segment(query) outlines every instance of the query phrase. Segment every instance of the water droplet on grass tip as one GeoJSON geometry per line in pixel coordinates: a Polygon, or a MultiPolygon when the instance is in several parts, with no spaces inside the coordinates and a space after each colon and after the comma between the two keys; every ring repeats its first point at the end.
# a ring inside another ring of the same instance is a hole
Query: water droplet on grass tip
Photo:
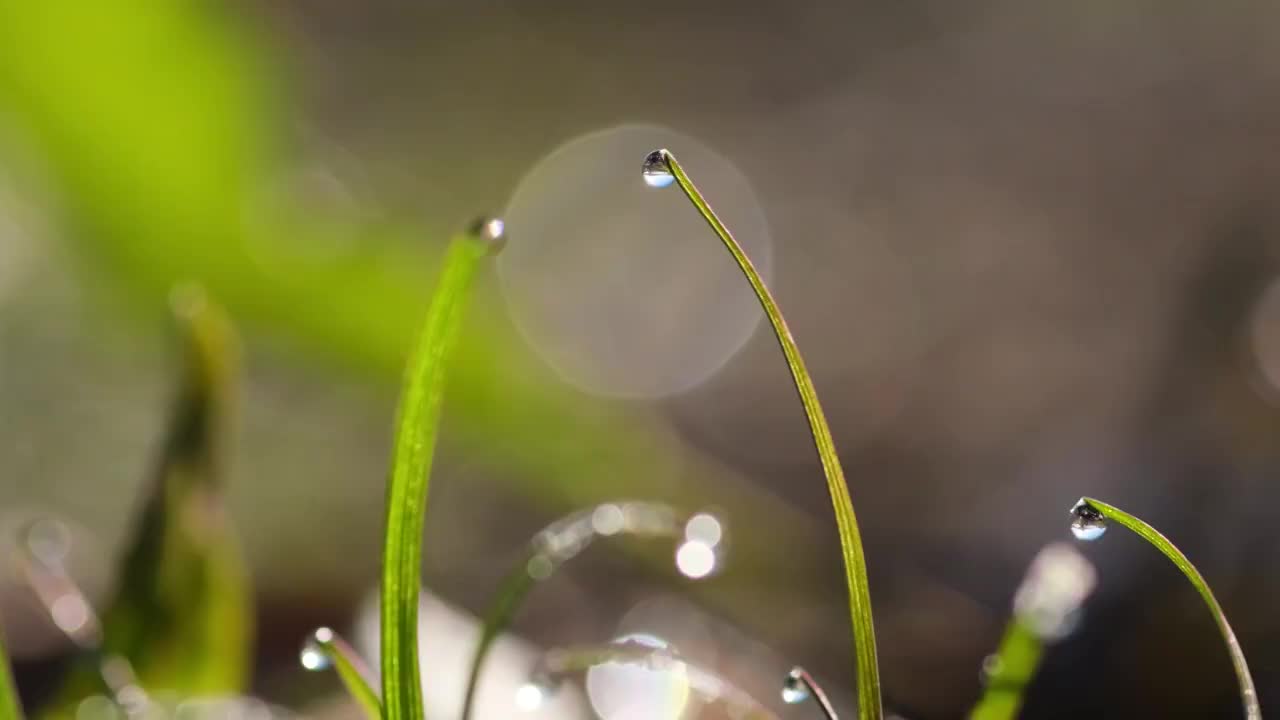
{"type": "Polygon", "coordinates": [[[507,238],[505,223],[501,218],[484,216],[474,220],[469,230],[470,234],[489,246],[491,255],[501,251],[506,244],[507,238]]]}
{"type": "Polygon", "coordinates": [[[1085,541],[1092,541],[1101,537],[1107,531],[1106,517],[1096,508],[1082,498],[1071,509],[1072,520],[1071,525],[1071,531],[1077,539],[1085,541]]]}
{"type": "Polygon", "coordinates": [[[313,632],[304,644],[300,652],[299,659],[302,666],[309,671],[320,671],[328,669],[331,665],[331,660],[323,645],[332,642],[334,636],[332,630],[322,627],[313,632]]]}
{"type": "Polygon", "coordinates": [[[642,167],[642,176],[645,183],[649,186],[655,188],[664,188],[670,186],[675,179],[666,158],[667,150],[661,149],[650,152],[646,157],[642,167]]]}
{"type": "Polygon", "coordinates": [[[809,690],[798,670],[792,670],[785,679],[781,692],[781,696],[783,701],[788,704],[798,704],[804,702],[809,698],[810,694],[809,690]]]}

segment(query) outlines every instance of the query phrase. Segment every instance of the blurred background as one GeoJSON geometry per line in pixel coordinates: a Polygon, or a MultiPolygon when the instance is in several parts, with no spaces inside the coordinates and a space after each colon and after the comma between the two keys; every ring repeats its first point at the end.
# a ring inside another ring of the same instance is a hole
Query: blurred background
{"type": "MultiPolygon", "coordinates": [[[[620,538],[593,548],[535,590],[513,626],[530,648],[599,643],[635,631],[662,637],[789,719],[816,715],[777,701],[782,674],[803,662],[852,716],[852,647],[838,546],[820,467],[780,352],[731,261],[679,193],[646,189],[639,167],[649,149],[670,147],[766,271],[808,361],[840,447],[867,549],[887,706],[905,718],[958,718],[981,693],[979,666],[997,644],[1021,578],[1042,545],[1069,537],[1067,509],[1092,494],[1146,518],[1185,550],[1214,587],[1249,657],[1265,708],[1280,701],[1280,221],[1280,4],[1243,0],[1014,3],[1010,0],[702,3],[119,0],[109,3],[0,1],[0,525],[47,513],[74,528],[77,577],[92,597],[106,595],[157,454],[179,361],[166,316],[169,287],[193,279],[228,308],[244,335],[246,377],[229,500],[253,573],[258,617],[254,694],[308,716],[354,717],[333,677],[301,671],[297,647],[315,625],[333,625],[361,641],[378,575],[387,459],[401,365],[425,309],[447,238],[485,212],[505,216],[510,244],[483,274],[445,406],[445,429],[427,517],[424,576],[444,628],[426,641],[464,647],[474,619],[533,533],[564,513],[622,497],[712,511],[725,522],[727,550],[715,575],[694,582],[676,569],[669,542],[620,538]]],[[[1082,549],[1099,574],[1077,631],[1052,647],[1027,699],[1027,717],[1238,717],[1234,677],[1209,613],[1174,567],[1134,536],[1115,531],[1082,549]]],[[[24,693],[37,700],[53,688],[70,647],[13,585],[0,586],[0,610],[24,693]]]]}

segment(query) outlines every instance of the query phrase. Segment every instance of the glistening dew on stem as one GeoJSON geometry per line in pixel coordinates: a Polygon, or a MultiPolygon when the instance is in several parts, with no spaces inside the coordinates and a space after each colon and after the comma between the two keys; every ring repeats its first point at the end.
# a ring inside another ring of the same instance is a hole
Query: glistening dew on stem
{"type": "Polygon", "coordinates": [[[810,428],[825,474],[837,525],[845,568],[855,648],[858,698],[858,717],[864,720],[879,720],[883,715],[874,628],[864,553],[851,499],[831,434],[811,379],[791,333],[775,300],[751,261],[696,187],[674,156],[664,148],[650,152],[645,158],[642,167],[642,178],[649,187],[661,188],[677,184],[731,254],[753,289],[772,327],[783,352],[808,420],[810,428]]]}
{"type": "Polygon", "coordinates": [[[804,668],[797,666],[790,671],[785,679],[781,693],[782,700],[789,704],[798,704],[812,698],[827,720],[839,720],[836,712],[822,688],[804,668]]]}

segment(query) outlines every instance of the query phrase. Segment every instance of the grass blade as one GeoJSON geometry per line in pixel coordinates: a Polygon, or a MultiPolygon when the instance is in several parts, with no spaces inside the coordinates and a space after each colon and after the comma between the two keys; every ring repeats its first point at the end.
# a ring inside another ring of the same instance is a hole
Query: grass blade
{"type": "Polygon", "coordinates": [[[666,150],[658,150],[649,154],[645,164],[646,181],[655,186],[661,186],[650,179],[655,173],[668,172],[732,255],[749,282],[771,324],[785,357],[806,414],[827,482],[839,534],[845,569],[855,647],[859,718],[866,720],[879,720],[883,715],[875,636],[865,558],[853,506],[832,436],[811,379],[793,337],[773,296],[743,250],[701,194],[672,154],[666,150]]]}
{"type": "Polygon", "coordinates": [[[1173,543],[1151,526],[1139,518],[1106,503],[1092,498],[1081,498],[1071,512],[1075,518],[1089,518],[1098,514],[1127,528],[1148,542],[1174,563],[1201,596],[1208,607],[1222,635],[1237,677],[1244,714],[1247,720],[1261,720],[1261,711],[1255,686],[1242,649],[1222,609],[1204,578],[1189,560],[1173,543]]]}
{"type": "Polygon", "coordinates": [[[825,692],[813,677],[802,667],[796,666],[788,674],[783,686],[783,699],[791,705],[811,698],[819,708],[826,720],[838,720],[838,716],[825,692]]]}
{"type": "Polygon", "coordinates": [[[2,632],[0,632],[0,720],[20,720],[23,716],[17,692],[12,676],[9,658],[6,650],[2,632]]]}
{"type": "Polygon", "coordinates": [[[599,537],[624,534],[651,537],[679,537],[688,520],[677,522],[677,512],[669,506],[645,502],[624,501],[602,504],[560,518],[534,535],[520,561],[504,578],[484,614],[481,634],[473,653],[461,714],[462,720],[470,720],[483,665],[494,642],[509,626],[531,588],[537,583],[545,580],[566,562],[577,556],[599,537]]]}
{"type": "MultiPolygon", "coordinates": [[[[185,371],[155,477],[135,534],[125,556],[117,592],[102,614],[101,656],[123,658],[132,668],[143,689],[172,691],[182,697],[240,693],[248,680],[252,632],[251,588],[237,541],[222,502],[225,458],[235,412],[239,344],[229,319],[195,287],[174,291],[173,308],[186,345],[185,371]]],[[[70,673],[55,707],[69,707],[102,685],[96,662],[70,673]]]]}
{"type": "Polygon", "coordinates": [[[424,714],[418,658],[418,611],[424,519],[431,466],[438,429],[447,364],[458,337],[462,315],[479,261],[499,247],[504,238],[501,220],[478,221],[471,231],[452,241],[420,336],[408,362],[397,418],[387,490],[387,508],[381,592],[381,639],[382,685],[386,716],[390,720],[421,720],[424,714]]]}
{"type": "Polygon", "coordinates": [[[1074,546],[1056,541],[1044,547],[1033,560],[1015,595],[1013,606],[1014,613],[996,652],[984,660],[982,671],[986,687],[980,700],[970,712],[969,720],[1012,720],[1020,710],[1027,687],[1038,670],[1047,645],[1066,637],[1075,627],[1084,602],[1096,586],[1097,575],[1094,567],[1074,546]]]}
{"type": "Polygon", "coordinates": [[[359,705],[370,720],[378,720],[384,716],[380,699],[367,680],[369,673],[363,661],[351,646],[330,628],[322,627],[313,632],[301,654],[302,665],[309,670],[319,670],[332,667],[350,695],[359,705]]]}

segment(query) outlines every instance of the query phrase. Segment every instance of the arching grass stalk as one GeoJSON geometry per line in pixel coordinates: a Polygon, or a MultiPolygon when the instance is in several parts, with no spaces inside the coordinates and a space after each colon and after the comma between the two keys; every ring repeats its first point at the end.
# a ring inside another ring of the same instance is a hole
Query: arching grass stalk
{"type": "Polygon", "coordinates": [[[318,670],[332,667],[350,695],[359,705],[370,720],[378,720],[383,717],[382,704],[377,694],[369,684],[367,678],[368,672],[362,659],[347,642],[330,628],[322,627],[313,632],[302,653],[302,663],[307,669],[318,670]]]}
{"type": "Polygon", "coordinates": [[[813,677],[802,667],[796,666],[789,673],[784,683],[783,694],[783,699],[789,703],[802,701],[811,698],[818,707],[826,720],[839,720],[838,716],[825,692],[813,677]]]}
{"type": "Polygon", "coordinates": [[[846,575],[855,648],[859,717],[863,720],[879,720],[883,715],[874,628],[865,559],[852,502],[831,434],[811,379],[791,333],[775,300],[749,258],[698,190],[677,160],[669,151],[662,149],[648,154],[644,167],[645,181],[652,186],[659,187],[670,183],[662,176],[667,173],[682,190],[732,255],[753,289],[773,329],[784,354],[805,411],[826,478],[838,529],[846,575]]]}
{"type": "Polygon", "coordinates": [[[23,716],[15,686],[12,677],[8,654],[5,648],[3,634],[0,632],[0,720],[21,720],[23,716]]]}
{"type": "Polygon", "coordinates": [[[547,579],[565,563],[578,555],[598,538],[622,535],[650,537],[680,537],[688,519],[678,518],[675,509],[662,504],[633,501],[621,501],[602,504],[561,517],[532,537],[518,564],[507,573],[484,614],[480,637],[473,652],[460,719],[471,720],[480,676],[485,662],[495,640],[508,627],[534,585],[547,579]]]}
{"type": "Polygon", "coordinates": [[[381,650],[383,699],[387,720],[422,720],[424,713],[418,658],[418,611],[424,519],[430,471],[437,435],[447,366],[458,337],[462,315],[480,260],[500,247],[505,237],[501,219],[479,220],[468,232],[452,240],[423,329],[407,365],[398,412],[389,473],[381,593],[381,650]]]}
{"type": "Polygon", "coordinates": [[[1223,611],[1207,583],[1196,568],[1176,546],[1154,528],[1139,518],[1101,501],[1087,497],[1081,499],[1072,510],[1072,516],[1078,520],[1101,517],[1124,526],[1141,537],[1161,552],[1178,567],[1201,596],[1208,607],[1224,639],[1238,682],[1244,714],[1247,720],[1261,720],[1262,716],[1255,686],[1240,644],[1223,611]]]}

